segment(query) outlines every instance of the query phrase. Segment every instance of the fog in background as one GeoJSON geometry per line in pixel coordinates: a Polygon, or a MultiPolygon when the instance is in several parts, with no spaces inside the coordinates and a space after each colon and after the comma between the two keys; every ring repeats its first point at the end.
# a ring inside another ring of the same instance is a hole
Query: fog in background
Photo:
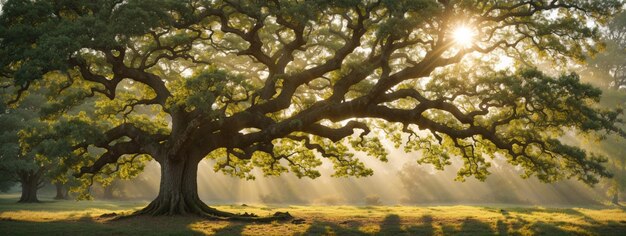
{"type": "MultiPolygon", "coordinates": [[[[386,205],[435,204],[466,204],[501,203],[524,204],[592,204],[607,200],[603,196],[603,190],[590,187],[573,179],[550,184],[542,183],[535,178],[525,179],[520,178],[521,169],[511,166],[502,157],[492,160],[491,174],[484,183],[471,177],[464,182],[455,181],[456,173],[462,163],[460,159],[453,159],[453,164],[442,171],[435,170],[431,165],[418,165],[416,154],[407,154],[400,150],[394,150],[391,146],[390,151],[389,162],[385,163],[362,154],[358,154],[368,167],[374,170],[373,176],[363,178],[347,177],[337,178],[331,177],[333,172],[331,163],[324,163],[320,168],[322,176],[316,179],[299,179],[294,175],[289,173],[276,177],[265,177],[260,173],[256,173],[257,180],[245,180],[214,172],[212,163],[206,160],[200,163],[198,173],[198,187],[200,198],[208,204],[244,204],[242,203],[337,205],[345,204],[368,205],[382,204],[386,205]]],[[[160,174],[159,165],[155,162],[150,162],[143,173],[134,180],[118,182],[116,193],[118,197],[150,200],[157,196],[160,174]]]]}

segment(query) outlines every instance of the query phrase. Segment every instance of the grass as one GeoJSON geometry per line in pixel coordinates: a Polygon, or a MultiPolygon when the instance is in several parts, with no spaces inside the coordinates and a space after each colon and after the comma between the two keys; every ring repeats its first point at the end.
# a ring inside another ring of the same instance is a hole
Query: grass
{"type": "Polygon", "coordinates": [[[192,217],[138,217],[113,221],[99,216],[106,213],[126,213],[145,206],[148,202],[134,201],[55,201],[47,199],[41,204],[16,204],[17,196],[11,195],[0,196],[0,234],[7,235],[197,235],[392,235],[626,235],[626,209],[617,207],[554,208],[502,205],[470,206],[463,205],[451,206],[304,206],[228,205],[216,206],[220,209],[233,212],[251,212],[260,215],[268,215],[278,211],[288,211],[297,218],[305,219],[304,224],[294,224],[290,222],[274,222],[266,224],[210,221],[192,217]]]}

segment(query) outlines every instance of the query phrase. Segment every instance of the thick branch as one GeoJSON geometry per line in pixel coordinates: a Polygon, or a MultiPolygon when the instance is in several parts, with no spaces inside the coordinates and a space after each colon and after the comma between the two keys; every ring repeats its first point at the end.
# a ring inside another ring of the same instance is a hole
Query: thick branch
{"type": "Polygon", "coordinates": [[[81,168],[79,173],[75,174],[76,177],[80,177],[86,174],[94,174],[101,170],[102,168],[108,164],[116,163],[121,156],[128,154],[134,154],[141,153],[140,146],[138,143],[132,142],[121,142],[109,147],[108,147],[106,152],[95,161],[91,166],[83,167],[81,168]]]}

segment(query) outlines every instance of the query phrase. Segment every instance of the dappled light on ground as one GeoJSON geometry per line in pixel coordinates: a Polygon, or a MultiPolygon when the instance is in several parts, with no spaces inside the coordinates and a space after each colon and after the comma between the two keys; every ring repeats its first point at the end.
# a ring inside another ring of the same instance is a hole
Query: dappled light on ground
{"type": "Polygon", "coordinates": [[[287,211],[303,222],[286,221],[261,224],[240,222],[212,221],[194,217],[152,217],[146,216],[116,220],[103,214],[115,213],[120,216],[145,206],[146,202],[102,201],[57,201],[48,201],[42,204],[15,204],[16,198],[4,197],[0,199],[0,231],[11,234],[32,234],[40,231],[45,227],[47,234],[57,234],[74,233],[96,235],[168,234],[173,235],[203,234],[210,235],[399,235],[454,235],[458,234],[477,235],[491,234],[552,235],[566,234],[601,235],[615,235],[626,232],[626,209],[618,207],[601,206],[578,208],[533,207],[514,205],[497,205],[473,206],[461,205],[439,206],[430,205],[414,206],[331,206],[269,205],[227,205],[217,206],[221,210],[240,213],[247,212],[265,216],[277,211],[287,211]]]}

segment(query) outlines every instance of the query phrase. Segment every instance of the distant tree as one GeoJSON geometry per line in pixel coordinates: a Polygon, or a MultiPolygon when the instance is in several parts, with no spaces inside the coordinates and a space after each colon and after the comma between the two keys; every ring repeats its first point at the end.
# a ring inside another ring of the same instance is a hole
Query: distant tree
{"type": "Polygon", "coordinates": [[[57,189],[58,198],[67,198],[70,191],[76,193],[77,199],[92,199],[91,188],[94,183],[106,186],[116,179],[130,179],[136,177],[143,169],[146,159],[145,155],[135,154],[120,158],[118,164],[105,166],[96,174],[92,175],[88,178],[77,179],[74,175],[81,167],[92,163],[105,152],[102,148],[92,147],[79,150],[75,150],[74,144],[76,139],[97,139],[99,134],[95,127],[99,125],[107,125],[106,121],[101,121],[96,125],[92,126],[84,121],[97,122],[98,112],[94,108],[96,104],[93,99],[77,99],[82,97],[81,93],[86,91],[82,88],[67,88],[67,81],[57,75],[46,84],[37,84],[36,86],[47,90],[41,94],[49,97],[38,104],[39,111],[36,118],[36,125],[28,125],[20,129],[20,146],[23,153],[33,153],[38,156],[39,161],[46,164],[46,178],[54,182],[57,189]]]}
{"type": "Polygon", "coordinates": [[[37,125],[39,104],[46,99],[41,96],[28,96],[17,108],[0,108],[0,186],[4,186],[1,190],[6,191],[8,188],[16,183],[20,183],[22,188],[21,195],[19,202],[26,203],[39,202],[37,196],[37,192],[44,184],[46,180],[45,175],[48,168],[35,153],[23,153],[20,149],[19,132],[27,127],[37,125]]]}
{"type": "Polygon", "coordinates": [[[597,183],[598,177],[611,176],[602,165],[606,159],[561,142],[559,138],[567,128],[590,134],[609,132],[625,135],[615,124],[620,112],[596,109],[601,91],[580,82],[577,75],[569,74],[553,77],[532,68],[496,71],[493,61],[502,54],[522,51],[526,54],[553,58],[557,65],[583,59],[596,52],[600,33],[593,25],[603,24],[623,7],[619,0],[487,0],[415,0],[263,1],[209,0],[173,1],[166,0],[34,1],[9,0],[4,4],[0,18],[0,71],[18,91],[16,99],[36,81],[47,80],[50,74],[67,74],[68,87],[86,89],[82,96],[96,99],[96,118],[78,115],[64,119],[72,130],[61,140],[64,151],[78,154],[74,162],[84,164],[78,175],[92,176],[108,166],[117,165],[135,155],[150,156],[161,165],[161,182],[158,197],[137,214],[164,215],[193,214],[222,219],[245,218],[209,207],[200,201],[197,192],[198,163],[205,158],[216,160],[215,170],[245,178],[255,178],[249,172],[257,166],[268,176],[290,171],[301,177],[317,178],[322,156],[334,164],[335,176],[368,176],[373,172],[351,153],[358,150],[386,162],[388,154],[380,141],[386,139],[407,150],[422,152],[419,163],[429,163],[441,169],[456,155],[466,163],[458,172],[459,180],[469,176],[485,180],[490,163],[486,158],[500,152],[512,164],[546,182],[573,177],[590,184],[597,183]],[[88,156],[87,148],[106,149],[101,156],[88,156]]]}
{"type": "Polygon", "coordinates": [[[56,193],[54,199],[57,200],[64,200],[69,199],[69,190],[65,184],[61,182],[55,182],[54,184],[56,193]]]}
{"type": "Polygon", "coordinates": [[[89,190],[85,188],[89,187],[79,179],[78,179],[73,176],[74,172],[70,171],[65,168],[61,168],[57,165],[57,172],[49,175],[53,176],[50,183],[54,184],[56,192],[54,199],[61,200],[67,200],[75,198],[72,193],[81,192],[89,190]]]}
{"type": "Polygon", "coordinates": [[[121,172],[119,164],[115,169],[103,170],[101,174],[94,179],[102,188],[102,193],[101,197],[104,199],[110,199],[121,198],[125,197],[124,189],[122,185],[121,180],[130,180],[138,176],[143,170],[145,161],[147,160],[145,156],[140,156],[138,155],[133,158],[128,159],[126,163],[123,162],[121,172]]]}
{"type": "Polygon", "coordinates": [[[610,197],[612,203],[618,205],[620,204],[620,194],[623,200],[623,193],[626,192],[626,157],[624,147],[624,141],[620,142],[612,142],[608,144],[602,145],[604,146],[613,144],[617,146],[620,150],[616,152],[608,152],[608,154],[611,158],[609,162],[610,164],[608,170],[615,174],[613,178],[605,181],[606,182],[607,192],[610,197]]]}
{"type": "MultiPolygon", "coordinates": [[[[612,178],[604,179],[600,182],[601,189],[605,190],[608,198],[613,204],[619,204],[619,200],[623,198],[622,193],[626,192],[626,143],[623,139],[613,136],[599,142],[596,140],[587,141],[585,137],[577,137],[578,139],[585,140],[582,146],[587,149],[591,149],[595,150],[608,158],[608,161],[605,165],[608,171],[612,173],[612,178]]],[[[622,101],[626,101],[626,94],[621,94],[623,95],[618,97],[622,101]]]]}
{"type": "Polygon", "coordinates": [[[368,205],[382,205],[382,201],[381,201],[379,196],[375,195],[369,195],[365,197],[365,204],[368,205]]]}
{"type": "MultiPolygon", "coordinates": [[[[74,187],[74,192],[79,192],[79,199],[89,198],[89,188],[94,181],[105,184],[116,178],[132,178],[143,169],[142,158],[132,158],[130,163],[123,163],[122,171],[118,171],[121,165],[104,167],[99,175],[95,175],[91,178],[78,181],[69,173],[73,170],[78,171],[79,166],[94,160],[85,157],[103,154],[103,152],[96,149],[87,150],[87,153],[74,153],[72,147],[67,146],[67,140],[73,137],[84,137],[90,135],[89,129],[75,123],[76,119],[89,119],[94,116],[93,99],[76,99],[76,94],[80,89],[67,89],[63,80],[58,75],[44,83],[34,85],[35,89],[31,89],[30,93],[17,105],[12,107],[3,107],[0,113],[1,124],[0,133],[0,144],[3,161],[0,165],[0,171],[3,178],[1,186],[9,187],[15,183],[20,183],[22,187],[22,195],[19,202],[38,202],[37,191],[47,182],[52,182],[57,189],[56,199],[67,199],[70,190],[74,187]],[[62,94],[62,100],[57,100],[50,95],[62,94]],[[64,113],[64,117],[57,116],[59,112],[64,113]],[[69,106],[64,103],[73,104],[69,106]],[[131,162],[135,160],[139,163],[131,162]]],[[[6,99],[6,95],[1,98],[6,99]]]]}
{"type": "Polygon", "coordinates": [[[603,79],[608,82],[607,87],[618,90],[619,89],[626,89],[626,13],[620,13],[613,18],[604,30],[603,39],[606,45],[604,52],[598,55],[589,62],[590,67],[592,67],[596,78],[603,79]]]}
{"type": "MultiPolygon", "coordinates": [[[[605,90],[605,95],[602,100],[602,107],[624,107],[626,104],[626,13],[622,12],[609,21],[608,25],[602,31],[603,35],[602,39],[606,45],[605,50],[590,60],[588,66],[584,68],[583,73],[593,81],[602,81],[603,86],[602,89],[605,90]]],[[[602,184],[606,190],[612,202],[618,205],[620,193],[626,191],[626,156],[625,141],[622,139],[612,138],[599,143],[595,143],[589,146],[589,148],[594,148],[602,151],[609,159],[607,167],[615,176],[611,179],[604,180],[602,184]]]]}

